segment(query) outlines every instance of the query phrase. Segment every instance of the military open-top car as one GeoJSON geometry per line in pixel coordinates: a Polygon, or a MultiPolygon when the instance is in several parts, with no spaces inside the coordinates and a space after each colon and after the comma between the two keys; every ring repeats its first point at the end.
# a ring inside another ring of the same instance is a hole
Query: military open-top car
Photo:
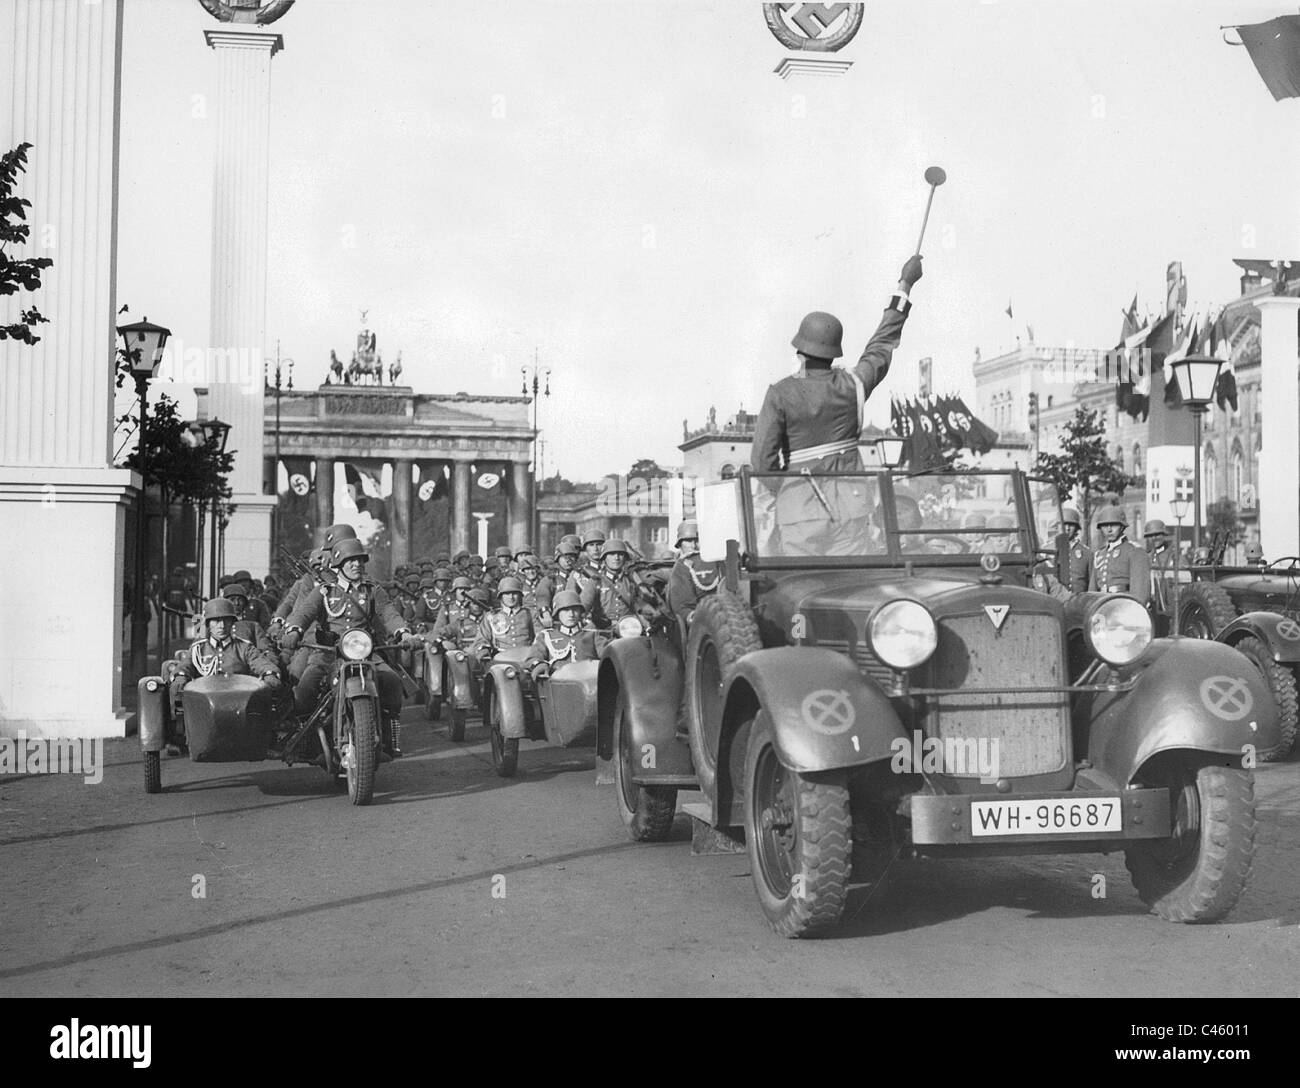
{"type": "Polygon", "coordinates": [[[599,677],[598,751],[614,763],[618,806],[634,839],[663,839],[672,825],[678,789],[701,789],[705,804],[687,807],[719,832],[745,838],[759,903],[776,933],[796,938],[838,923],[851,883],[875,883],[898,857],[1123,851],[1138,894],[1160,915],[1173,921],[1212,921],[1231,911],[1247,881],[1254,850],[1253,752],[1276,740],[1277,710],[1260,675],[1241,654],[1213,640],[1153,639],[1148,612],[1127,595],[1095,595],[1081,611],[1029,586],[1041,533],[1060,516],[1056,498],[1018,472],[973,472],[903,477],[886,473],[755,475],[746,469],[737,478],[697,489],[702,554],[721,565],[722,587],[701,602],[681,636],[620,640],[607,649],[599,677]]]}

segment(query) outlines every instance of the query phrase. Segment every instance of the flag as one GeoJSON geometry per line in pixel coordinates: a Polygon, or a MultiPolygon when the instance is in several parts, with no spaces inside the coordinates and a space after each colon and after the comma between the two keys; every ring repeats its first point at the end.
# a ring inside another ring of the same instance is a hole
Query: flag
{"type": "Polygon", "coordinates": [[[1204,339],[1203,348],[1212,357],[1225,359],[1225,364],[1220,374],[1216,388],[1216,402],[1225,412],[1229,407],[1233,412],[1238,410],[1238,393],[1227,326],[1226,310],[1221,309],[1213,322],[1207,322],[1207,334],[1204,339]]]}
{"type": "Polygon", "coordinates": [[[934,421],[922,405],[913,401],[908,410],[913,422],[912,458],[909,465],[915,470],[921,470],[937,467],[943,463],[943,457],[935,433],[934,421]]]}
{"type": "Polygon", "coordinates": [[[1012,305],[1011,301],[1009,300],[1008,306],[1005,311],[1008,318],[1014,320],[1013,316],[1013,312],[1012,305]]]}
{"type": "Polygon", "coordinates": [[[945,452],[959,447],[960,443],[954,444],[953,436],[943,412],[940,408],[940,401],[928,398],[925,409],[926,413],[934,425],[934,434],[940,451],[945,452]]]}
{"type": "Polygon", "coordinates": [[[304,496],[314,491],[314,483],[311,470],[312,459],[304,457],[286,457],[282,458],[287,474],[289,491],[298,496],[304,496]]]}
{"type": "Polygon", "coordinates": [[[1174,313],[1166,313],[1149,330],[1145,343],[1153,370],[1158,370],[1163,366],[1167,356],[1174,349],[1174,313]]]}
{"type": "Polygon", "coordinates": [[[1300,15],[1286,15],[1263,23],[1236,27],[1241,40],[1269,91],[1276,100],[1291,97],[1300,97],[1300,15]]]}
{"type": "Polygon", "coordinates": [[[1123,325],[1119,340],[1119,346],[1124,345],[1126,341],[1138,331],[1137,316],[1137,295],[1135,294],[1128,310],[1123,312],[1123,325]]]}
{"type": "Polygon", "coordinates": [[[1173,261],[1167,267],[1167,285],[1166,314],[1175,314],[1175,324],[1180,326],[1183,310],[1187,300],[1187,286],[1181,261],[1173,261]]]}
{"type": "Polygon", "coordinates": [[[984,454],[993,448],[999,437],[998,433],[977,418],[970,410],[962,397],[953,397],[949,413],[959,413],[966,422],[965,447],[977,454],[984,454]]]}
{"type": "Polygon", "coordinates": [[[441,463],[432,461],[419,461],[418,465],[419,473],[419,482],[416,486],[415,493],[418,500],[422,503],[428,503],[445,496],[449,490],[448,479],[441,463]]]}

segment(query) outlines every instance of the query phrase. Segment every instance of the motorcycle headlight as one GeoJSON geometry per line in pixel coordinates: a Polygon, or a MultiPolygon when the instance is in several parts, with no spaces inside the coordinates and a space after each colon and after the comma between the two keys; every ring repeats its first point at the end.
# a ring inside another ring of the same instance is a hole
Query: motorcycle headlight
{"type": "Polygon", "coordinates": [[[464,662],[466,659],[466,654],[462,651],[458,651],[454,654],[456,662],[464,662]]]}
{"type": "Polygon", "coordinates": [[[340,651],[347,660],[358,661],[367,659],[373,651],[373,640],[365,631],[354,629],[345,633],[340,642],[340,651]]]}
{"type": "Polygon", "coordinates": [[[508,668],[504,671],[504,675],[506,679],[512,679],[516,678],[517,674],[516,670],[512,667],[508,668]]]}
{"type": "Polygon", "coordinates": [[[634,616],[625,616],[618,621],[617,626],[617,637],[640,637],[643,631],[640,619],[634,616]]]}
{"type": "Polygon", "coordinates": [[[883,605],[876,610],[868,623],[867,632],[872,651],[885,664],[896,670],[907,670],[924,663],[933,653],[937,645],[937,630],[934,619],[924,606],[912,600],[897,600],[883,605]]]}
{"type": "Polygon", "coordinates": [[[146,681],[146,690],[151,693],[158,691],[161,684],[156,680],[151,680],[146,681]]]}
{"type": "Polygon", "coordinates": [[[1143,606],[1132,597],[1112,596],[1101,600],[1090,610],[1085,627],[1086,640],[1091,650],[1109,666],[1122,666],[1130,664],[1138,659],[1151,643],[1153,633],[1151,617],[1143,606]]]}

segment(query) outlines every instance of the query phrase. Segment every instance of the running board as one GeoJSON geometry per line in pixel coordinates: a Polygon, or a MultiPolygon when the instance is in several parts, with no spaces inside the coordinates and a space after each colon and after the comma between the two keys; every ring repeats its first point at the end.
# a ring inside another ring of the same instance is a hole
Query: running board
{"type": "Polygon", "coordinates": [[[682,803],[680,810],[692,818],[692,856],[745,853],[746,848],[743,828],[717,828],[712,825],[712,807],[708,800],[682,803]]]}

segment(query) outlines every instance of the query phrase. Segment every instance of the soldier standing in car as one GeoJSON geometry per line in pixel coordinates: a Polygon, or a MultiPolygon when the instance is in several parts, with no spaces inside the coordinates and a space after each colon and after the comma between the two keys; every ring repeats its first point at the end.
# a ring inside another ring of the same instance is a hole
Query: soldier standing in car
{"type": "MultiPolygon", "coordinates": [[[[816,311],[805,316],[792,342],[801,365],[800,371],[769,387],[755,428],[751,460],[755,473],[818,473],[862,471],[863,466],[858,450],[865,401],[886,375],[911,306],[909,292],[923,274],[920,255],[909,257],[880,323],[853,369],[832,367],[832,361],[842,356],[843,325],[831,314],[816,311]]],[[[763,481],[776,496],[775,516],[784,555],[859,554],[866,551],[870,533],[865,481],[763,481]]]]}
{"type": "Polygon", "coordinates": [[[1122,509],[1115,505],[1108,505],[1099,510],[1095,520],[1106,539],[1106,546],[1095,552],[1089,586],[1091,590],[1112,593],[1127,593],[1146,606],[1150,596],[1150,563],[1146,552],[1125,538],[1127,523],[1122,509]]]}

